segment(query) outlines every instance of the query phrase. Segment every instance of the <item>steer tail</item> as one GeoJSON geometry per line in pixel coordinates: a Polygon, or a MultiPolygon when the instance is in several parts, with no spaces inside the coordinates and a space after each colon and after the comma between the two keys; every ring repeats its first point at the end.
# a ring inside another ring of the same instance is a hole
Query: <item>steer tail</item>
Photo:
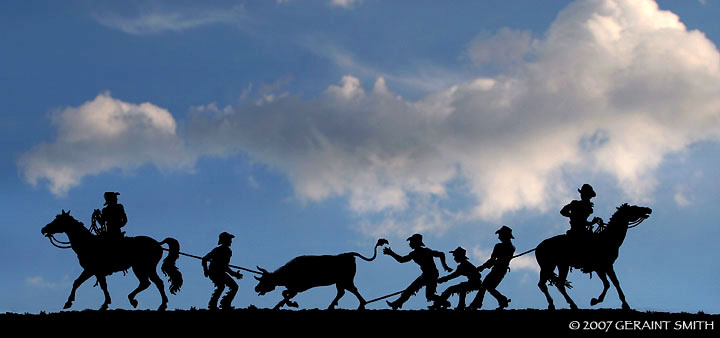
{"type": "Polygon", "coordinates": [[[374,253],[372,257],[370,258],[365,257],[360,254],[355,252],[351,252],[350,254],[354,256],[358,257],[366,261],[372,261],[376,258],[377,254],[377,247],[385,245],[390,243],[385,239],[380,239],[379,238],[374,248],[374,253]]]}
{"type": "Polygon", "coordinates": [[[168,244],[169,249],[168,250],[169,253],[162,263],[161,270],[165,275],[169,277],[170,286],[169,290],[172,294],[176,294],[180,289],[183,283],[183,278],[181,273],[175,264],[179,256],[180,247],[178,241],[172,238],[167,238],[159,244],[168,244]]]}

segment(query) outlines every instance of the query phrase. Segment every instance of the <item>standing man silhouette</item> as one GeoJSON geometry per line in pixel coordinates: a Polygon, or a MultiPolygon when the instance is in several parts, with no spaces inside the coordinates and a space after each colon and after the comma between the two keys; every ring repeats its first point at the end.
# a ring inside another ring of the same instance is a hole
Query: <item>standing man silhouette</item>
{"type": "Polygon", "coordinates": [[[448,299],[452,294],[458,294],[459,300],[456,310],[460,310],[465,309],[466,305],[465,301],[467,293],[474,290],[478,290],[482,284],[481,275],[477,268],[470,262],[466,255],[466,249],[459,247],[454,250],[449,252],[453,255],[454,260],[458,263],[457,267],[453,273],[438,279],[438,283],[442,283],[464,275],[468,280],[449,287],[437,298],[433,307],[436,308],[446,308],[450,306],[448,299]]]}
{"type": "Polygon", "coordinates": [[[232,309],[231,303],[238,289],[238,285],[230,276],[240,279],[244,276],[238,272],[230,270],[229,265],[232,254],[230,247],[234,236],[226,232],[219,234],[218,246],[202,258],[202,264],[205,277],[209,277],[216,287],[210,299],[208,306],[209,310],[216,310],[218,300],[226,287],[230,288],[220,302],[221,309],[226,310],[232,309]],[[210,262],[209,268],[207,262],[210,262]]]}
{"type": "Polygon", "coordinates": [[[512,244],[511,239],[514,239],[511,228],[503,225],[496,233],[501,242],[495,245],[490,258],[482,265],[478,268],[479,272],[487,268],[493,268],[483,281],[476,297],[470,305],[470,309],[480,309],[482,306],[485,292],[487,291],[497,300],[499,305],[498,309],[502,309],[506,308],[511,300],[500,293],[496,289],[499,284],[509,270],[509,264],[516,249],[512,244]]]}
{"type": "Polygon", "coordinates": [[[439,273],[435,264],[434,258],[439,258],[444,268],[448,273],[453,270],[448,267],[445,261],[445,254],[425,247],[420,234],[414,234],[407,239],[412,250],[407,256],[401,256],[395,253],[391,248],[387,247],[383,249],[383,253],[392,257],[400,263],[405,263],[412,260],[421,267],[422,274],[405,289],[399,298],[393,302],[388,301],[387,304],[394,310],[401,308],[404,303],[424,286],[426,290],[426,297],[427,301],[433,301],[437,298],[436,291],[439,273]]]}
{"type": "Polygon", "coordinates": [[[101,226],[101,228],[105,230],[102,234],[107,238],[116,239],[122,238],[125,232],[121,232],[121,228],[125,226],[128,221],[123,205],[118,203],[117,196],[121,194],[118,192],[104,192],[105,206],[101,212],[99,209],[95,209],[93,213],[92,218],[98,221],[101,226]]]}

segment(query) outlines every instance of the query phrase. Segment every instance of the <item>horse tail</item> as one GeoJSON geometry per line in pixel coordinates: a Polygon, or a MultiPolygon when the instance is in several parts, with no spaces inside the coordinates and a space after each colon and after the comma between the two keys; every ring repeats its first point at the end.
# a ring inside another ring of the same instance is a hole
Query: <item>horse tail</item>
{"type": "Polygon", "coordinates": [[[562,285],[569,289],[573,289],[572,284],[571,282],[567,280],[563,281],[560,281],[559,276],[555,273],[553,272],[549,277],[549,282],[550,286],[557,285],[562,285]]]}
{"type": "Polygon", "coordinates": [[[176,261],[179,257],[180,247],[178,241],[172,238],[167,238],[159,244],[168,244],[168,255],[163,261],[161,268],[161,270],[165,275],[169,277],[170,286],[169,290],[172,294],[176,294],[180,289],[183,283],[183,279],[181,273],[176,265],[176,261]]]}

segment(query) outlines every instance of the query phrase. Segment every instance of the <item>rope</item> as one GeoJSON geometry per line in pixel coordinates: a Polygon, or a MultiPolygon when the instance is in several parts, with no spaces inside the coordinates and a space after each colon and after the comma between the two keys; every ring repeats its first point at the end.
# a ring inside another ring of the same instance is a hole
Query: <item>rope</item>
{"type": "Polygon", "coordinates": [[[404,290],[402,291],[395,292],[391,294],[376,298],[366,302],[365,304],[369,304],[378,301],[398,295],[404,292],[404,290]]]}
{"type": "MultiPolygon", "coordinates": [[[[260,275],[263,275],[263,273],[259,271],[249,269],[233,265],[228,265],[229,267],[249,272],[260,275]]],[[[185,253],[181,252],[178,253],[181,255],[202,260],[202,257],[185,253]]],[[[163,248],[161,249],[164,249],[162,250],[169,251],[169,249],[163,248]]]]}
{"type": "Polygon", "coordinates": [[[510,259],[512,259],[522,256],[531,252],[535,251],[538,248],[533,248],[533,249],[526,251],[517,255],[515,255],[510,259]]]}

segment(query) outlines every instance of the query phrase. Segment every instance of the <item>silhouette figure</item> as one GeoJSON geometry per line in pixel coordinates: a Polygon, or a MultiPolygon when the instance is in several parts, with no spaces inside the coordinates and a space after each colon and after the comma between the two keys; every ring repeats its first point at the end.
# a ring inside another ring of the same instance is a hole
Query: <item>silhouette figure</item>
{"type": "Polygon", "coordinates": [[[121,232],[121,228],[125,226],[128,220],[123,205],[118,203],[117,196],[121,194],[117,192],[104,192],[105,206],[102,210],[95,209],[92,215],[93,227],[96,221],[100,226],[97,232],[101,237],[111,239],[118,239],[123,237],[125,233],[121,232]]]}
{"type": "Polygon", "coordinates": [[[205,277],[209,277],[216,287],[209,301],[208,308],[216,311],[218,299],[226,287],[228,287],[228,291],[221,301],[221,308],[225,310],[232,309],[231,304],[238,290],[238,284],[230,277],[232,276],[238,279],[242,279],[243,275],[230,269],[229,265],[232,254],[230,247],[235,236],[223,231],[219,236],[218,244],[219,246],[215,248],[202,258],[202,264],[205,277]],[[210,263],[208,269],[208,260],[210,263]]]}
{"type": "Polygon", "coordinates": [[[401,308],[404,303],[424,286],[426,291],[426,297],[427,301],[435,301],[437,297],[436,291],[439,274],[433,258],[439,258],[443,267],[448,273],[453,270],[446,265],[444,253],[432,250],[426,247],[422,241],[422,235],[416,233],[407,239],[412,250],[407,256],[400,256],[388,247],[383,250],[383,253],[392,257],[400,263],[405,263],[412,260],[420,266],[422,273],[416,280],[411,283],[398,299],[392,302],[387,301],[387,304],[394,310],[401,308]]]}
{"type": "MultiPolygon", "coordinates": [[[[568,238],[573,245],[572,252],[576,256],[578,261],[586,261],[586,255],[591,254],[588,249],[592,246],[589,242],[592,238],[593,226],[595,224],[603,225],[602,219],[598,217],[594,217],[592,221],[588,221],[588,217],[593,213],[593,204],[590,200],[597,195],[590,184],[584,184],[578,191],[582,199],[572,201],[561,209],[560,214],[569,218],[569,222],[571,227],[567,232],[568,238]]],[[[584,271],[586,267],[581,267],[584,271]]]]}
{"type": "Polygon", "coordinates": [[[482,283],[480,288],[476,297],[470,305],[471,309],[481,309],[484,297],[486,291],[496,298],[499,305],[497,309],[502,309],[506,308],[511,300],[500,293],[496,288],[509,270],[509,264],[516,249],[512,244],[511,239],[514,239],[511,228],[503,225],[496,233],[501,242],[496,244],[490,258],[486,262],[477,269],[481,271],[488,268],[492,268],[482,283]]]}
{"type": "Polygon", "coordinates": [[[549,280],[551,285],[555,285],[565,298],[571,309],[577,309],[576,305],[567,293],[565,288],[571,286],[566,280],[570,267],[585,268],[590,272],[595,271],[603,283],[604,288],[599,297],[591,300],[592,306],[602,302],[609,287],[607,276],[611,279],[618,293],[623,309],[631,309],[627,303],[614,270],[613,265],[618,256],[619,249],[625,238],[629,228],[636,226],[649,217],[652,212],[651,208],[622,204],[614,213],[604,230],[592,235],[592,255],[584,256],[585,261],[579,261],[576,256],[567,254],[575,247],[568,235],[559,235],[545,240],[537,246],[535,256],[540,268],[540,280],[538,285],[548,301],[548,309],[556,309],[546,284],[549,280]],[[557,266],[558,276],[553,272],[557,266]]]}
{"type": "Polygon", "coordinates": [[[454,294],[458,294],[459,300],[458,305],[456,309],[461,310],[466,308],[465,300],[467,293],[479,289],[482,283],[481,275],[475,266],[470,262],[466,255],[466,249],[459,247],[450,252],[458,265],[455,271],[449,275],[438,279],[438,283],[442,283],[464,275],[467,279],[467,281],[448,287],[435,301],[433,308],[446,308],[451,305],[447,298],[454,294]]]}
{"type": "Polygon", "coordinates": [[[356,296],[360,303],[358,309],[364,309],[366,302],[357,289],[354,283],[354,278],[356,271],[355,256],[367,261],[373,261],[377,255],[377,247],[388,244],[387,240],[379,239],[374,248],[374,253],[371,258],[367,258],[355,252],[344,253],[339,255],[305,256],[298,256],[273,272],[257,267],[263,274],[259,277],[255,277],[259,282],[254,290],[261,296],[272,291],[278,286],[283,286],[287,289],[282,292],[283,298],[273,309],[278,309],[285,305],[292,307],[298,307],[297,303],[290,300],[299,293],[315,287],[335,285],[337,289],[337,294],[327,309],[334,309],[341,297],[345,294],[345,290],[349,291],[356,296]]]}
{"type": "Polygon", "coordinates": [[[155,284],[161,295],[162,302],[158,310],[166,310],[168,299],[164,291],[164,284],[156,272],[156,267],[163,254],[162,244],[169,244],[169,253],[163,262],[161,269],[165,275],[169,276],[170,292],[174,295],[182,285],[182,276],[175,263],[179,255],[179,243],[174,238],[167,238],[161,242],[145,236],[119,238],[114,248],[109,248],[106,241],[93,234],[81,223],[63,210],[53,221],[41,229],[42,234],[50,238],[57,233],[64,233],[68,236],[71,247],[76,254],[83,270],[79,277],[74,281],[72,290],[64,306],[65,310],[70,308],[75,298],[76,289],[90,277],[95,276],[104,293],[105,300],[100,309],[105,310],[111,302],[111,298],[107,289],[106,277],[114,272],[125,271],[131,268],[139,281],[139,286],[127,296],[133,307],[137,307],[138,303],[134,296],[151,285],[151,281],[155,284]]]}

